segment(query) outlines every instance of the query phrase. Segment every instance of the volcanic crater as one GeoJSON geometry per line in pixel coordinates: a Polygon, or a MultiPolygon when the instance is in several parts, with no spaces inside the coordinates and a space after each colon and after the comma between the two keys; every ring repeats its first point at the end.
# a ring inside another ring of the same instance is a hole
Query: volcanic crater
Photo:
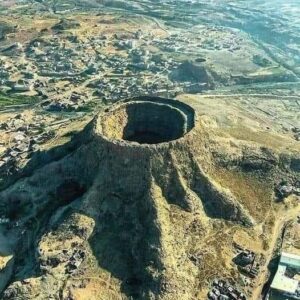
{"type": "Polygon", "coordinates": [[[156,144],[169,142],[181,138],[194,127],[195,117],[195,111],[187,105],[181,102],[173,100],[153,98],[144,98],[149,100],[147,101],[141,101],[141,100],[126,102],[119,105],[100,117],[99,123],[104,136],[111,140],[123,140],[131,142],[136,142],[140,144],[156,144]]]}
{"type": "MultiPolygon", "coordinates": [[[[34,299],[47,299],[45,286],[52,286],[51,292],[68,298],[68,292],[82,295],[77,299],[95,299],[85,297],[85,287],[77,288],[78,277],[82,279],[88,287],[92,281],[104,299],[137,299],[193,299],[199,279],[206,276],[204,271],[206,263],[201,257],[205,255],[206,237],[218,227],[222,231],[224,224],[233,224],[237,227],[249,228],[256,223],[248,201],[242,201],[230,189],[220,183],[215,171],[220,163],[220,157],[225,157],[222,162],[239,168],[240,153],[228,153],[218,146],[205,117],[199,117],[193,108],[181,101],[155,97],[141,97],[122,101],[96,116],[73,140],[73,147],[67,155],[44,164],[0,193],[2,212],[17,219],[19,226],[13,232],[26,229],[27,234],[19,239],[14,251],[19,253],[8,271],[15,275],[8,277],[2,299],[13,299],[14,295],[28,295],[33,284],[40,294],[34,299]],[[99,280],[107,281],[108,273],[110,286],[103,285],[99,280]],[[31,284],[23,284],[25,279],[31,284]],[[25,262],[22,257],[30,258],[25,262]]],[[[270,152],[254,150],[255,156],[250,152],[248,164],[258,169],[259,161],[250,161],[251,157],[262,157],[263,166],[270,161],[270,165],[276,163],[276,159],[268,160],[265,156],[270,152]]],[[[94,288],[87,287],[88,292],[94,288]]],[[[272,166],[264,171],[272,170],[272,166]]]]}

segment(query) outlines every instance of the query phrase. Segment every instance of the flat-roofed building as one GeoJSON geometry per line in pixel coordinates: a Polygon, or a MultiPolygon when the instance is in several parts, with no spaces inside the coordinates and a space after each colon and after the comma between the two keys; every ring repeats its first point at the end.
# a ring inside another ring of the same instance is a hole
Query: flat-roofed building
{"type": "Polygon", "coordinates": [[[269,300],[288,300],[293,299],[300,300],[300,284],[299,280],[293,278],[292,274],[297,275],[295,274],[300,274],[300,256],[293,254],[283,252],[280,259],[279,266],[271,285],[270,295],[269,300]]]}

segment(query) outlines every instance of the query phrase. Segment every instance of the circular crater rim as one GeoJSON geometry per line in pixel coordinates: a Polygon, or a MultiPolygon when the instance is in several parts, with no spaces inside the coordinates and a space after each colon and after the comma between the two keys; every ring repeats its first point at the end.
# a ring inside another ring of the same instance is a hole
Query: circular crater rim
{"type": "Polygon", "coordinates": [[[128,145],[136,147],[163,147],[182,140],[195,126],[196,118],[196,112],[192,107],[185,103],[178,100],[156,97],[144,96],[120,101],[107,110],[97,118],[97,130],[101,137],[106,141],[121,145],[128,145]]]}

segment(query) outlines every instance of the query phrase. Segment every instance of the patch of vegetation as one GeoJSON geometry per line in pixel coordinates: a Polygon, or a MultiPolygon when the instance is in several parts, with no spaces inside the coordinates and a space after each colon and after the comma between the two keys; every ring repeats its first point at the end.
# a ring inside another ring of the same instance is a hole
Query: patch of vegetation
{"type": "Polygon", "coordinates": [[[257,65],[263,67],[270,67],[272,64],[272,62],[265,58],[259,55],[254,55],[253,58],[253,62],[257,65]]]}
{"type": "Polygon", "coordinates": [[[29,105],[34,104],[38,101],[37,97],[21,95],[13,95],[13,96],[3,93],[0,92],[0,109],[10,106],[21,105],[29,105]]]}
{"type": "Polygon", "coordinates": [[[61,19],[60,22],[52,27],[53,30],[62,31],[66,30],[73,29],[80,27],[80,23],[78,21],[70,19],[61,19]]]}
{"type": "Polygon", "coordinates": [[[77,109],[77,112],[88,112],[86,113],[92,112],[96,109],[99,104],[94,102],[89,102],[87,103],[83,106],[77,109]]]}
{"type": "MultiPolygon", "coordinates": [[[[0,40],[5,39],[6,35],[15,31],[15,27],[9,24],[4,22],[0,22],[0,40]]],[[[2,10],[2,7],[1,8],[2,10]]]]}

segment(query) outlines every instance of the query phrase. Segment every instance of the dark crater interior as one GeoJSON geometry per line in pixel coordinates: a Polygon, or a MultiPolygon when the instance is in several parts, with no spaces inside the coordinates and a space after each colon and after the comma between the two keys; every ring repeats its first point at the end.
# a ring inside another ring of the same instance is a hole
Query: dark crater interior
{"type": "Polygon", "coordinates": [[[191,128],[193,123],[188,119],[195,116],[189,115],[185,109],[181,109],[177,101],[175,105],[162,102],[140,101],[132,101],[124,104],[107,114],[102,121],[102,130],[105,135],[110,138],[124,140],[141,144],[156,144],[175,140],[185,135],[191,128]]]}
{"type": "Polygon", "coordinates": [[[186,121],[183,114],[178,110],[166,105],[155,104],[150,102],[148,103],[138,103],[129,105],[126,107],[127,117],[127,123],[123,131],[123,140],[134,141],[143,144],[153,144],[167,142],[182,137],[186,131],[186,121]]]}

